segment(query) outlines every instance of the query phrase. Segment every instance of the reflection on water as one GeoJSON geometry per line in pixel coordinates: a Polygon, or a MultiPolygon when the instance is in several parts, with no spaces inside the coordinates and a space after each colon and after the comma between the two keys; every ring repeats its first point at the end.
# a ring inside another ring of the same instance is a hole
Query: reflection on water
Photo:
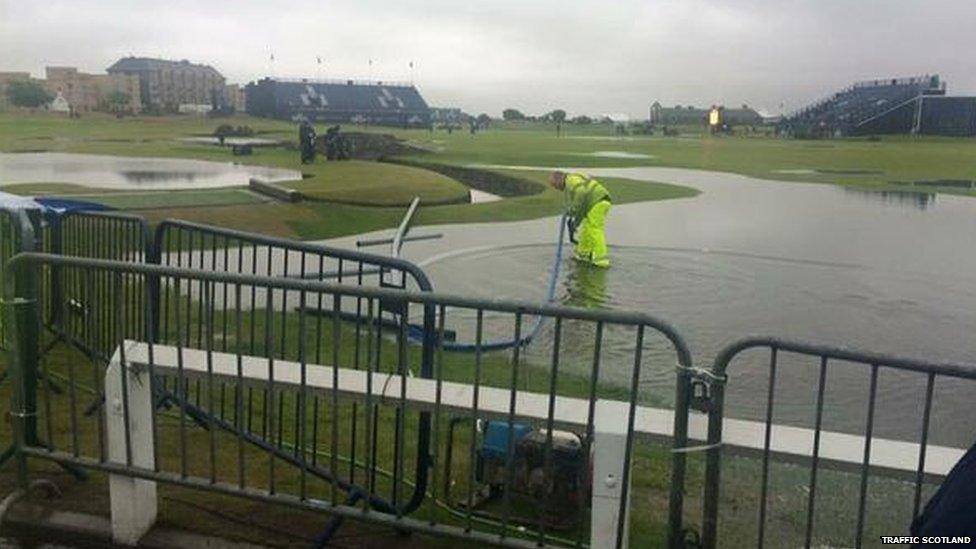
{"type": "Polygon", "coordinates": [[[476,189],[472,188],[469,189],[470,203],[474,204],[477,203],[481,203],[492,202],[496,201],[501,200],[501,197],[497,195],[476,189]]]}
{"type": "MultiPolygon", "coordinates": [[[[561,299],[647,313],[669,321],[686,338],[698,366],[709,366],[722,346],[749,335],[765,334],[929,359],[973,362],[976,350],[976,254],[966,253],[976,229],[976,200],[968,197],[862,193],[827,185],[767,182],[733,174],[664,168],[592,169],[592,175],[668,182],[696,187],[703,193],[695,198],[617,206],[606,225],[614,264],[593,296],[587,296],[585,283],[567,262],[561,299]]],[[[543,292],[556,219],[531,222],[440,228],[446,238],[409,249],[413,257],[426,258],[449,249],[463,249],[501,242],[538,244],[520,249],[486,251],[431,264],[428,269],[436,289],[459,293],[540,300],[543,292]]],[[[878,436],[909,438],[918,437],[925,376],[885,371],[880,377],[876,420],[878,436]]],[[[863,433],[870,371],[862,366],[832,362],[824,414],[826,428],[863,433]]],[[[932,440],[967,447],[976,439],[976,411],[970,402],[975,383],[943,381],[936,385],[932,440]]],[[[776,421],[809,426],[814,414],[817,362],[781,355],[776,405],[776,421]]],[[[769,352],[744,353],[732,366],[726,401],[732,417],[763,418],[769,352]]],[[[641,400],[667,403],[673,398],[675,355],[661,338],[647,346],[640,372],[641,400]]],[[[606,331],[600,379],[621,388],[629,385],[634,357],[633,334],[621,328],[606,331]]],[[[564,338],[566,368],[585,375],[591,369],[592,334],[574,333],[571,342],[564,338]]],[[[544,365],[552,333],[551,324],[531,354],[544,365]]]]}
{"type": "Polygon", "coordinates": [[[879,202],[890,205],[896,205],[916,208],[920,210],[926,210],[935,203],[937,194],[931,193],[914,191],[890,190],[875,190],[851,188],[844,187],[844,190],[848,193],[857,197],[879,202]]]}
{"type": "Polygon", "coordinates": [[[225,137],[223,141],[216,137],[208,136],[199,136],[195,137],[190,137],[178,138],[177,141],[189,143],[220,145],[230,146],[237,145],[266,146],[270,146],[279,145],[278,141],[272,139],[252,137],[225,137]]]}
{"type": "MultiPolygon", "coordinates": [[[[937,200],[856,194],[832,185],[773,182],[734,174],[670,168],[591,168],[591,175],[673,183],[702,190],[695,198],[616,205],[606,224],[614,266],[605,273],[605,290],[593,300],[605,307],[649,313],[670,322],[687,340],[696,365],[708,367],[723,346],[749,335],[765,334],[940,361],[976,362],[976,254],[971,253],[976,226],[976,198],[940,194],[937,200]]],[[[524,299],[542,301],[559,219],[548,218],[524,222],[456,225],[430,228],[444,234],[442,240],[413,242],[405,250],[407,259],[423,262],[436,290],[472,296],[524,299]]],[[[879,436],[917,438],[924,399],[924,375],[884,372],[879,376],[877,419],[879,436]]],[[[826,428],[863,433],[870,373],[863,367],[832,361],[827,378],[828,392],[825,408],[826,428]]],[[[932,440],[968,448],[976,438],[976,407],[972,406],[973,382],[942,380],[936,384],[932,440]]],[[[814,416],[817,362],[781,356],[775,420],[808,425],[814,416]]],[[[726,402],[733,417],[763,418],[769,354],[753,351],[732,364],[726,402]]],[[[675,357],[666,341],[651,337],[641,370],[641,399],[667,401],[673,398],[675,357]]],[[[600,376],[605,383],[627,387],[634,355],[632,332],[608,329],[600,376]]],[[[583,374],[591,370],[592,334],[575,333],[564,338],[566,367],[583,374]]],[[[567,259],[563,273],[561,300],[583,302],[580,282],[567,259]]],[[[531,350],[542,365],[553,323],[531,350]]],[[[511,319],[499,332],[511,338],[511,319]]]]}
{"type": "MultiPolygon", "coordinates": [[[[906,355],[940,358],[955,354],[976,356],[976,343],[970,335],[976,323],[976,310],[965,305],[975,299],[972,289],[927,286],[924,276],[873,270],[862,266],[788,260],[744,254],[636,247],[610,247],[614,265],[611,269],[596,269],[565,258],[557,298],[561,304],[583,307],[641,311],[669,321],[691,342],[697,364],[707,364],[722,345],[749,335],[763,334],[836,343],[906,355]]],[[[487,251],[455,256],[427,267],[437,287],[449,273],[456,275],[451,290],[467,294],[489,286],[497,289],[496,296],[539,299],[550,260],[549,248],[542,245],[487,251]]],[[[892,438],[917,436],[926,378],[922,375],[886,371],[880,376],[875,434],[892,438]]],[[[870,369],[834,361],[828,375],[828,399],[824,415],[826,428],[851,432],[863,430],[870,369]]],[[[811,425],[818,361],[781,353],[776,407],[777,421],[801,425],[811,425]]],[[[937,385],[937,405],[933,411],[933,441],[968,446],[976,434],[976,410],[968,403],[976,382],[937,385]]],[[[733,366],[726,400],[733,416],[760,420],[764,417],[769,351],[745,353],[733,366]]],[[[673,399],[675,354],[664,338],[648,332],[640,373],[641,401],[662,405],[673,399]]],[[[608,324],[603,333],[601,381],[623,388],[631,383],[635,330],[608,324]]],[[[593,323],[563,322],[560,347],[561,371],[586,377],[591,370],[595,336],[593,323]]],[[[554,326],[550,321],[525,355],[536,364],[548,365],[551,358],[554,326]]],[[[499,315],[485,322],[489,339],[511,336],[512,317],[499,315]]],[[[450,317],[461,339],[473,339],[474,317],[450,317]]]]}
{"type": "Polygon", "coordinates": [[[146,158],[56,153],[0,153],[0,185],[27,183],[66,183],[98,188],[121,189],[193,189],[235,186],[246,186],[251,178],[258,178],[269,181],[285,181],[302,179],[298,171],[231,163],[169,158],[146,158]]]}
{"type": "Polygon", "coordinates": [[[118,172],[127,181],[135,183],[154,183],[179,181],[194,182],[198,175],[196,172],[188,171],[168,171],[164,172],[160,171],[136,170],[123,170],[118,172]]]}
{"type": "Polygon", "coordinates": [[[601,309],[610,308],[610,297],[607,286],[608,269],[596,267],[576,261],[571,261],[565,267],[567,271],[566,279],[564,284],[566,295],[562,299],[563,304],[590,309],[601,309]]]}

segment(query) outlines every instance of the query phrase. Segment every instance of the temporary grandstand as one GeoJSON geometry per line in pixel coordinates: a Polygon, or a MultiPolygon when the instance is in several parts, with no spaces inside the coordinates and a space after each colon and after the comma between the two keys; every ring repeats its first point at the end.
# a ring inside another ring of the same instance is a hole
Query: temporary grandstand
{"type": "Polygon", "coordinates": [[[781,122],[780,129],[783,134],[798,137],[835,137],[882,134],[916,134],[958,136],[976,136],[976,97],[946,97],[946,83],[935,74],[915,77],[862,81],[789,115],[781,122]]]}
{"type": "Polygon", "coordinates": [[[251,115],[291,120],[303,118],[313,121],[343,123],[362,123],[408,127],[427,127],[430,123],[430,108],[413,84],[381,81],[369,82],[346,80],[324,80],[265,78],[246,85],[247,111],[251,115]]]}

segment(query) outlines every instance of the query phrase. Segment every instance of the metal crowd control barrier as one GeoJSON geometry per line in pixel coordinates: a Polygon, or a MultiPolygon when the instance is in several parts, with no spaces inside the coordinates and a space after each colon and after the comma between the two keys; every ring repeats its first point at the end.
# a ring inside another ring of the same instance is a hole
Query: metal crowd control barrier
{"type": "MultiPolygon", "coordinates": [[[[157,226],[154,238],[155,264],[257,276],[327,280],[356,285],[369,285],[372,276],[377,276],[375,285],[400,289],[412,288],[430,292],[432,286],[424,271],[412,263],[401,259],[177,220],[165,220],[157,226]]],[[[360,360],[359,344],[365,327],[360,320],[365,318],[364,299],[350,297],[355,303],[344,311],[345,303],[331,304],[322,293],[316,300],[291,306],[313,310],[318,327],[332,316],[355,320],[356,366],[360,360]]],[[[409,513],[421,504],[427,484],[430,432],[430,414],[423,413],[418,417],[417,475],[413,494],[402,510],[409,513]]],[[[428,306],[423,312],[422,326],[412,328],[422,332],[422,360],[418,375],[430,378],[433,353],[434,310],[428,306]]],[[[161,317],[156,325],[163,335],[170,332],[171,287],[163,284],[155,291],[161,317]]],[[[282,305],[277,321],[278,358],[284,358],[289,334],[288,307],[282,305]]],[[[380,299],[377,312],[378,322],[391,315],[395,324],[398,315],[403,313],[397,303],[380,299]]],[[[186,294],[186,308],[192,307],[195,296],[198,315],[203,315],[202,284],[198,282],[195,295],[192,290],[186,294]]],[[[240,305],[251,307],[261,306],[257,288],[253,286],[240,305]]],[[[257,352],[256,325],[249,327],[250,353],[257,352]]],[[[229,303],[229,286],[223,285],[220,299],[226,313],[229,303]]],[[[283,305],[296,295],[283,288],[280,298],[283,305]]],[[[353,425],[359,418],[360,410],[354,405],[349,420],[353,425]]],[[[203,336],[202,325],[198,324],[195,335],[198,346],[203,336]]],[[[284,417],[284,399],[279,399],[278,421],[284,417]]],[[[224,313],[221,329],[227,335],[229,319],[224,313]]],[[[188,343],[194,334],[187,322],[185,337],[188,343]]],[[[226,387],[220,386],[220,398],[222,403],[226,396],[226,387]]],[[[268,426],[261,426],[262,438],[267,434],[268,426]]],[[[354,429],[351,434],[354,446],[358,435],[354,429]]],[[[254,398],[253,390],[248,391],[248,401],[254,398]]],[[[158,332],[156,342],[165,342],[158,332]]],[[[313,406],[318,407],[318,397],[314,397],[313,406]]],[[[398,424],[403,421],[399,415],[394,420],[398,424]]],[[[228,351],[225,337],[223,350],[228,351]]]]}
{"type": "Polygon", "coordinates": [[[96,469],[132,479],[168,482],[371,520],[414,530],[500,544],[585,545],[586,530],[578,529],[573,540],[560,539],[542,512],[523,531],[511,509],[516,496],[513,435],[507,439],[502,514],[494,523],[475,509],[476,441],[482,420],[543,425],[546,467],[551,474],[554,428],[577,429],[588,454],[599,426],[601,354],[605,328],[636,330],[634,356],[623,415],[622,447],[618,482],[592,485],[616,530],[609,545],[625,546],[629,477],[637,440],[671,441],[668,546],[685,546],[684,503],[688,449],[705,452],[702,545],[712,549],[718,541],[722,455],[743,450],[761,459],[757,545],[766,545],[771,462],[781,459],[810,463],[804,528],[805,546],[813,545],[819,469],[853,465],[860,471],[855,544],[863,543],[870,478],[908,469],[914,480],[912,516],[918,516],[924,482],[945,474],[960,452],[930,443],[930,420],[937,378],[976,380],[976,367],[962,364],[934,363],[769,338],[750,338],[726,347],[710,370],[694,369],[683,340],[668,324],[643,315],[436,295],[423,271],[408,261],[180,221],[163,221],[151,241],[143,219],[117,213],[73,213],[44,221],[39,211],[0,209],[0,272],[4,293],[0,344],[11,353],[13,446],[0,455],[0,463],[15,455],[21,480],[27,479],[26,456],[43,457],[68,466],[96,469]],[[925,389],[918,445],[875,437],[875,413],[880,369],[924,375],[925,389]],[[552,357],[547,365],[536,364],[521,345],[502,354],[483,347],[467,363],[445,347],[446,334],[458,317],[473,323],[478,345],[497,325],[501,314],[517,340],[532,316],[551,319],[552,357]],[[814,427],[802,429],[772,423],[780,354],[819,358],[814,427]],[[870,376],[863,438],[823,429],[826,382],[833,363],[864,368],[870,376]],[[758,348],[770,349],[764,423],[730,419],[725,412],[726,381],[740,352],[758,348]],[[674,412],[643,407],[637,397],[646,331],[662,334],[673,348],[678,367],[674,412]],[[109,417],[129,419],[131,383],[149,381],[152,456],[140,455],[131,428],[118,431],[125,444],[110,448],[109,417]],[[594,344],[593,364],[580,381],[568,374],[561,347],[573,340],[594,344]],[[459,486],[467,495],[444,516],[438,509],[455,465],[465,472],[459,486]],[[442,448],[458,427],[465,451],[460,461],[442,448]],[[98,397],[83,415],[83,391],[98,397]],[[541,371],[543,382],[525,384],[524,375],[541,371]],[[100,406],[103,387],[113,391],[107,410],[100,406]],[[830,446],[843,437],[848,449],[839,453],[830,446]],[[916,456],[909,466],[901,458],[907,451],[916,456]],[[142,367],[149,377],[130,377],[142,367]]]}
{"type": "MultiPolygon", "coordinates": [[[[36,389],[37,381],[36,356],[29,354],[37,349],[21,354],[16,346],[17,338],[23,335],[30,339],[30,334],[24,330],[37,329],[33,319],[24,325],[24,306],[36,294],[36,282],[26,277],[15,278],[9,268],[10,259],[18,253],[36,250],[37,239],[33,217],[40,213],[21,209],[0,208],[0,282],[3,286],[2,314],[0,314],[0,346],[13,360],[20,362],[20,368],[8,361],[7,368],[0,372],[0,383],[5,382],[14,373],[11,392],[11,406],[20,395],[19,409],[28,410],[36,409],[36,389]],[[15,376],[17,372],[21,373],[20,377],[15,376]]],[[[36,421],[25,416],[20,436],[23,443],[37,444],[36,421]]],[[[0,452],[0,465],[14,457],[18,440],[14,440],[0,452]]],[[[19,408],[12,407],[11,412],[19,408]]]]}
{"type": "MultiPolygon", "coordinates": [[[[150,485],[161,482],[317,510],[412,530],[507,546],[584,546],[588,529],[580,527],[561,539],[544,504],[515,512],[523,480],[535,478],[516,466],[515,428],[509,429],[497,479],[501,509],[490,519],[476,508],[480,426],[489,419],[511,426],[523,422],[539,428],[539,474],[545,479],[556,478],[555,441],[560,429],[575,428],[584,457],[595,451],[594,506],[613,510],[588,535],[603,535],[600,547],[627,545],[632,463],[646,432],[672,430],[659,422],[672,417],[674,432],[682,432],[683,414],[667,415],[640,405],[638,391],[641,374],[655,358],[647,351],[654,337],[673,353],[667,363],[690,369],[690,354],[680,335],[665,322],[642,314],[469,298],[387,288],[343,285],[309,280],[31,253],[18,255],[9,264],[23,281],[55,269],[70,283],[65,293],[85,304],[95,298],[98,284],[107,284],[118,297],[126,286],[147,295],[152,279],[169,291],[157,342],[119,339],[111,366],[94,359],[49,360],[42,368],[66,381],[68,395],[59,397],[42,388],[36,414],[48,441],[41,443],[22,435],[29,408],[22,389],[12,401],[22,483],[26,480],[25,458],[41,458],[111,474],[113,490],[142,495],[118,510],[136,535],[154,513],[150,485]],[[433,310],[439,334],[453,318],[476,316],[476,341],[484,341],[484,315],[505,316],[516,339],[529,316],[546,316],[553,326],[551,357],[536,362],[520,349],[459,355],[443,351],[440,338],[431,337],[432,359],[406,336],[410,309],[433,310]],[[610,390],[600,383],[605,332],[631,338],[627,388],[610,390]],[[79,392],[106,387],[106,407],[92,418],[79,414],[79,392]],[[442,470],[444,438],[453,417],[465,426],[450,470],[442,470]],[[593,352],[587,372],[568,372],[564,362],[581,341],[593,352]],[[441,510],[439,485],[454,474],[458,491],[467,493],[462,503],[441,510]],[[395,331],[380,325],[381,301],[402,310],[395,331]],[[416,512],[403,494],[415,479],[433,475],[428,488],[415,490],[416,512]],[[423,431],[431,434],[425,457],[411,467],[406,457],[411,446],[424,449],[423,431]],[[339,313],[360,299],[364,304],[359,320],[339,313]],[[332,315],[313,314],[310,303],[331,303],[332,315]],[[233,391],[226,406],[217,393],[220,384],[228,384],[233,391]],[[250,390],[268,395],[265,402],[248,400],[250,390]],[[363,412],[355,422],[345,424],[355,405],[363,412]],[[606,400],[607,395],[626,395],[621,401],[606,400]]],[[[17,309],[17,377],[19,389],[41,340],[29,319],[39,312],[35,301],[17,309]]],[[[561,484],[546,482],[536,488],[561,507],[561,484]]],[[[129,306],[145,306],[146,301],[115,301],[115,323],[123,323],[129,306]]],[[[675,461],[673,486],[683,486],[683,458],[675,461]]],[[[32,288],[10,287],[7,295],[29,299],[32,288]]],[[[585,467],[573,472],[575,483],[584,483],[585,467]]],[[[573,508],[585,525],[586,507],[573,508]]],[[[680,520],[669,525],[676,537],[682,524],[680,520]]]]}
{"type": "MultiPolygon", "coordinates": [[[[35,223],[39,212],[21,209],[0,208],[0,264],[0,282],[6,282],[8,277],[7,264],[10,259],[18,253],[35,251],[38,247],[35,223]]],[[[5,315],[0,320],[0,349],[10,350],[10,340],[8,332],[10,327],[5,315]]]]}
{"type": "MultiPolygon", "coordinates": [[[[53,212],[43,216],[42,237],[42,250],[51,254],[142,263],[153,260],[151,232],[148,223],[143,217],[118,212],[96,211],[71,211],[63,213],[53,212]]],[[[62,341],[96,355],[107,361],[111,353],[113,344],[120,336],[111,332],[115,328],[113,307],[118,297],[110,299],[111,288],[103,287],[96,289],[101,298],[86,304],[91,310],[80,311],[81,303],[76,296],[63,295],[62,286],[77,285],[78,281],[67,280],[57,269],[52,269],[42,283],[50,287],[44,306],[46,328],[56,334],[56,341],[62,341]],[[88,337],[82,341],[82,330],[87,330],[88,337]]],[[[125,287],[122,298],[130,300],[127,310],[131,316],[126,318],[119,328],[125,332],[120,337],[144,339],[148,333],[149,318],[143,314],[152,310],[134,306],[142,295],[125,287]]]]}
{"type": "MultiPolygon", "coordinates": [[[[768,337],[753,337],[733,343],[718,354],[713,370],[704,377],[719,382],[710,384],[702,408],[708,412],[702,541],[705,548],[716,548],[718,536],[720,474],[723,462],[723,446],[732,446],[729,434],[723,434],[723,426],[728,426],[730,420],[724,417],[725,380],[735,359],[744,351],[751,349],[769,349],[768,384],[765,396],[765,420],[762,424],[761,445],[757,448],[761,459],[760,494],[757,523],[757,547],[765,546],[769,504],[770,462],[777,455],[801,459],[810,465],[804,525],[804,546],[808,548],[814,543],[815,509],[818,491],[818,470],[827,465],[860,472],[854,544],[860,548],[864,542],[865,516],[869,478],[881,475],[903,474],[913,477],[912,517],[918,516],[922,499],[923,482],[932,476],[943,477],[962,454],[964,450],[933,445],[930,440],[930,423],[936,378],[976,381],[976,365],[945,362],[932,362],[768,337]],[[925,380],[923,412],[920,421],[920,436],[917,444],[875,437],[879,369],[920,374],[925,380]],[[818,359],[814,426],[812,430],[773,424],[773,419],[778,365],[784,353],[818,359]],[[825,397],[828,375],[832,368],[863,368],[869,371],[869,385],[866,397],[866,418],[863,437],[827,431],[823,428],[825,397]]],[[[691,387],[693,376],[688,373],[686,387],[691,387]]],[[[902,533],[905,525],[896,526],[893,532],[902,533]]]]}

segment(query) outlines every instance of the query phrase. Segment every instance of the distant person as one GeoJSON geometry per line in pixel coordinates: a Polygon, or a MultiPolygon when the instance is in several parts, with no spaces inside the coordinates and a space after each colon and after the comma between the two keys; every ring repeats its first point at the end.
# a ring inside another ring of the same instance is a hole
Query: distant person
{"type": "Polygon", "coordinates": [[[570,236],[577,232],[579,233],[575,251],[575,258],[579,261],[603,268],[609,267],[610,263],[605,234],[605,221],[611,206],[611,197],[605,187],[595,179],[580,173],[567,173],[560,171],[553,171],[550,176],[550,185],[555,189],[563,192],[565,197],[565,206],[570,225],[570,236]]]}
{"type": "Polygon", "coordinates": [[[337,160],[343,160],[348,159],[348,145],[344,137],[341,133],[341,125],[336,125],[326,129],[325,139],[326,155],[328,160],[332,161],[337,160]]]}
{"type": "Polygon", "coordinates": [[[314,162],[315,156],[315,146],[316,134],[313,126],[307,120],[303,120],[299,126],[299,134],[301,162],[305,164],[314,162]]]}

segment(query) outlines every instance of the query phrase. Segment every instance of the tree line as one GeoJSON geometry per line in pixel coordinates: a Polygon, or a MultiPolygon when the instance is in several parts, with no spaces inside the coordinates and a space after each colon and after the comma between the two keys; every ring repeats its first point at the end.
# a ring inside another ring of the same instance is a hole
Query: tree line
{"type": "Polygon", "coordinates": [[[523,120],[528,121],[555,123],[560,124],[566,122],[577,124],[591,124],[597,121],[593,118],[585,115],[579,115],[571,118],[567,118],[567,112],[562,109],[556,109],[539,116],[526,115],[519,110],[514,108],[507,108],[502,111],[502,118],[507,121],[519,121],[523,120]]]}

